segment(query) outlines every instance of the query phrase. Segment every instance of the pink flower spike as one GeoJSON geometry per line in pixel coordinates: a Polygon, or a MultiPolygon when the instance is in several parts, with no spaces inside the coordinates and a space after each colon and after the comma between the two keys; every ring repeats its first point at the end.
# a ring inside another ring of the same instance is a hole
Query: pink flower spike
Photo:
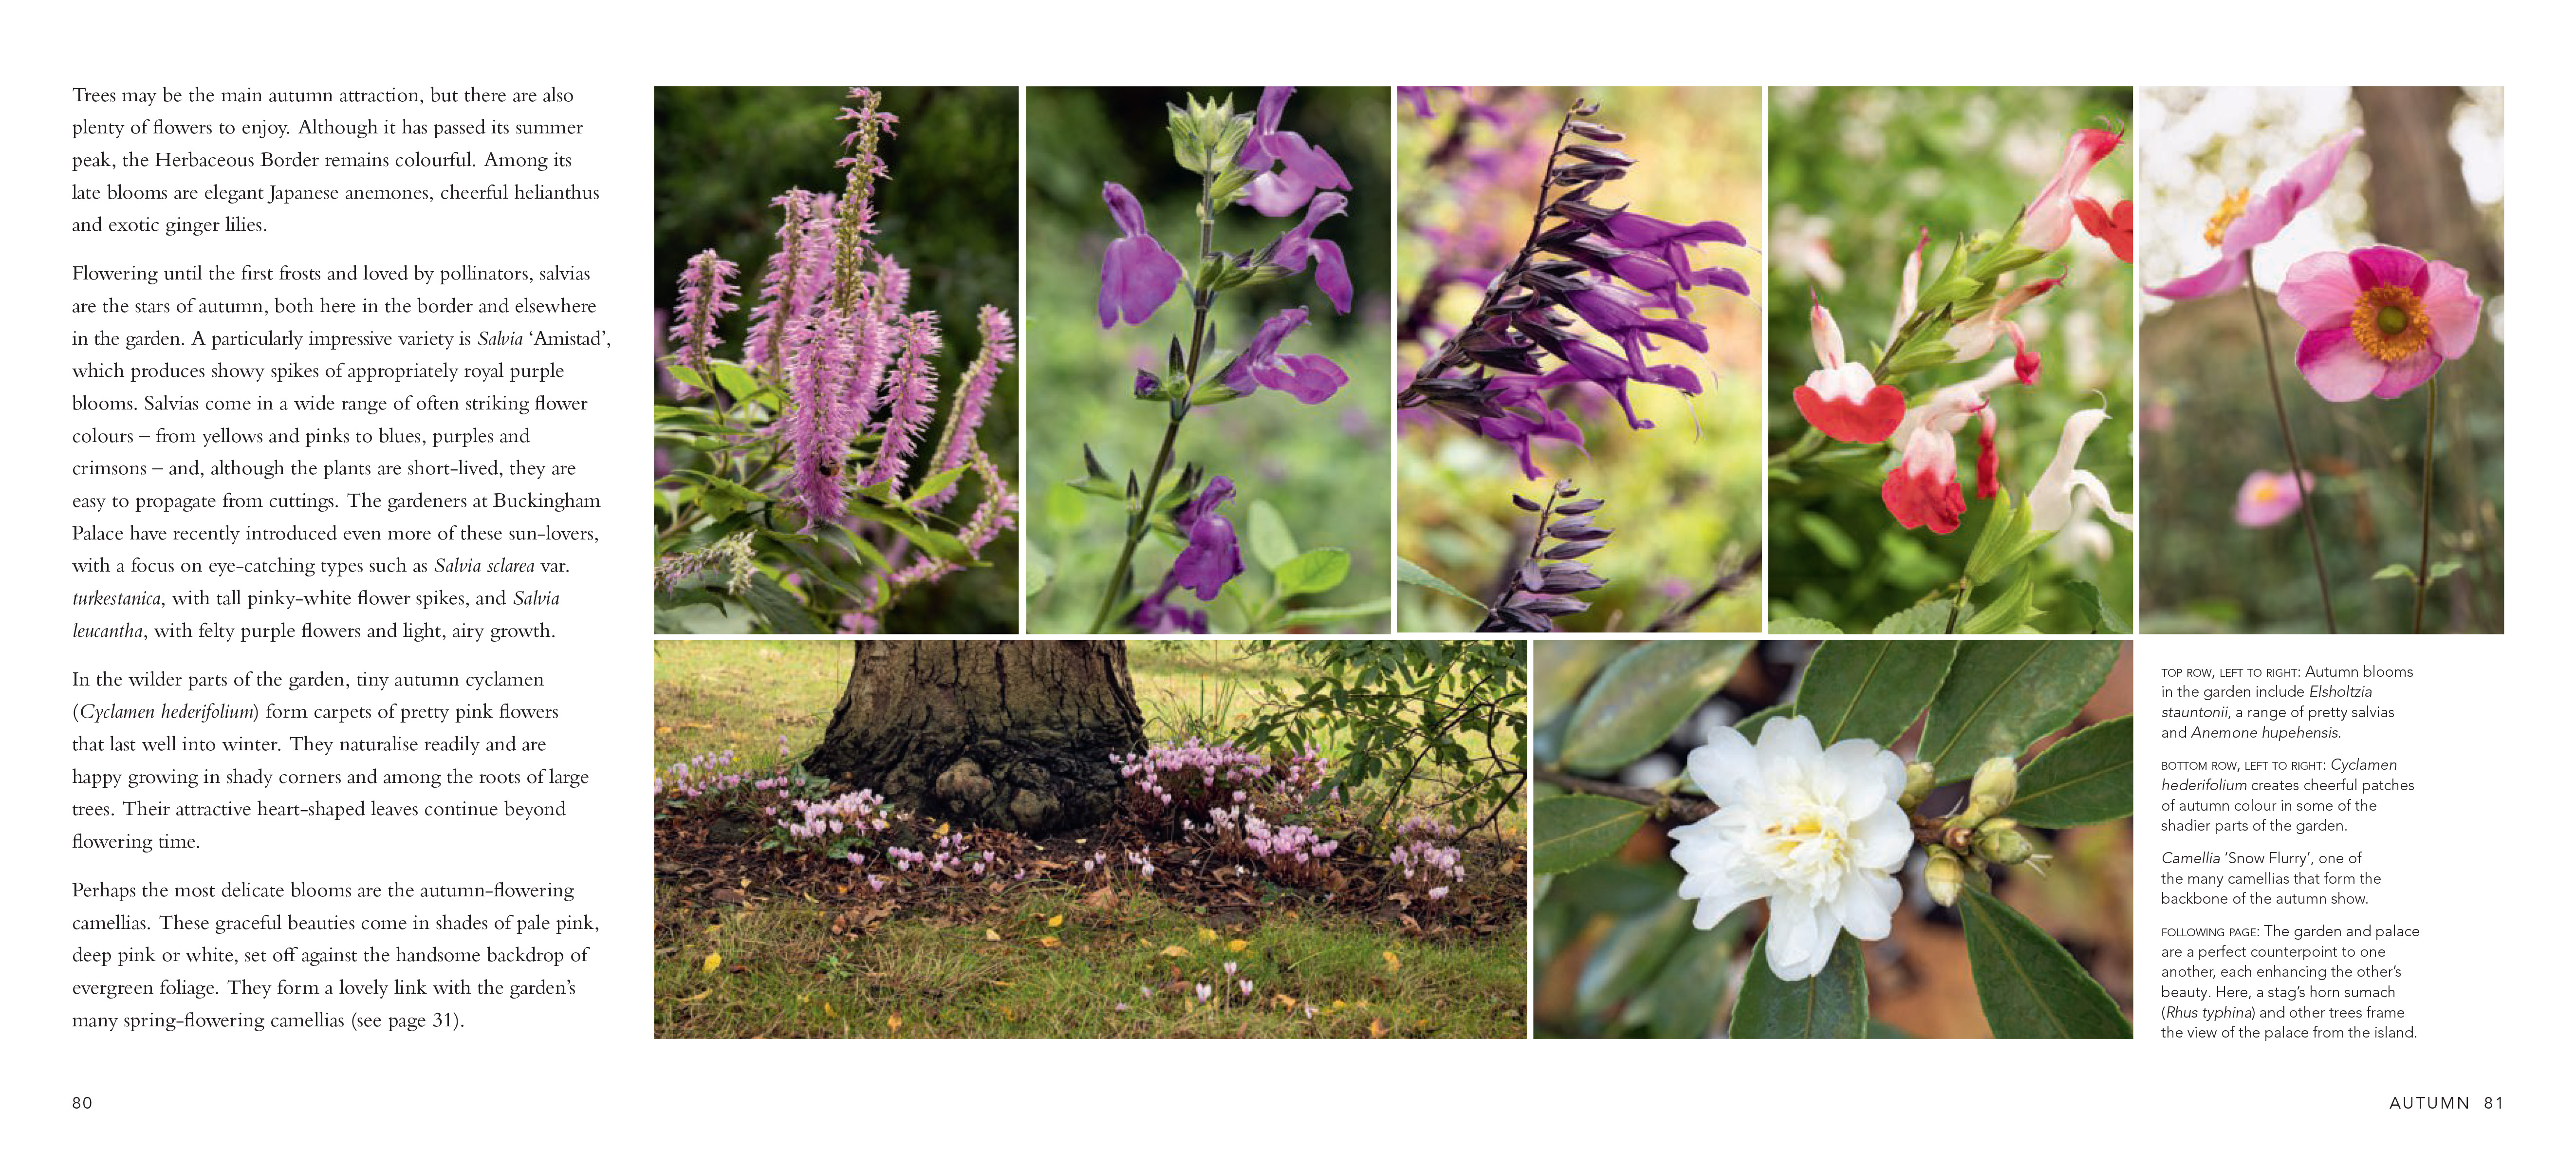
{"type": "Polygon", "coordinates": [[[2200,298],[2241,287],[2244,277],[2242,254],[2276,237],[2296,214],[2317,201],[2332,181],[2353,143],[2363,134],[2355,128],[2318,148],[2249,205],[2243,191],[2225,200],[2211,218],[2203,239],[2219,251],[2215,261],[2200,271],[2165,284],[2147,288],[2148,293],[2172,300],[2200,298]]]}
{"type": "Polygon", "coordinates": [[[2301,482],[2293,484],[2289,474],[2257,470],[2247,476],[2237,496],[2233,517],[2240,526],[2251,528],[2265,528],[2284,521],[2298,509],[2306,491],[2313,489],[2313,476],[2303,476],[2301,482]]]}
{"type": "Polygon", "coordinates": [[[2324,252],[2302,259],[2288,271],[2277,298],[2283,310],[2305,330],[2297,355],[2298,370],[2314,389],[2329,402],[2351,402],[2367,396],[2396,399],[2431,379],[2443,363],[2464,353],[2473,345],[2482,304],[2459,268],[2393,246],[2374,246],[2347,253],[2324,252]]]}

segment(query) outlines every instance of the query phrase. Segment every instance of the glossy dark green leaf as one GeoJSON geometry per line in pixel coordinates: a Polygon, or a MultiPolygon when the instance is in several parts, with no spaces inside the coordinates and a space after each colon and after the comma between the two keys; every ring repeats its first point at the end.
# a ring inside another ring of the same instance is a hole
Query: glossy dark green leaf
{"type": "Polygon", "coordinates": [[[1577,1009],[1584,1014],[1600,1014],[1647,986],[1692,932],[1690,904],[1676,898],[1669,903],[1619,921],[1598,941],[1576,983],[1577,1009]]]}
{"type": "Polygon", "coordinates": [[[2133,812],[2133,773],[2134,743],[2132,718],[2124,717],[2089,727],[2053,744],[2020,772],[2016,799],[2008,814],[2024,823],[2042,828],[2059,828],[2128,818],[2133,812]]]}
{"type": "Polygon", "coordinates": [[[2016,755],[2041,737],[2066,725],[2099,688],[2117,659],[2119,643],[2107,640],[2069,640],[2061,641],[1974,641],[1961,644],[1946,681],[1930,705],[1919,758],[1935,765],[1937,779],[1944,783],[1966,778],[1988,757],[2016,755]]]}
{"type": "Polygon", "coordinates": [[[1824,745],[1851,738],[1864,738],[1885,747],[1902,735],[1935,697],[1961,648],[1957,641],[1894,641],[1853,639],[1821,643],[1802,678],[1794,703],[1796,713],[1809,718],[1824,745]]]}
{"type": "Polygon", "coordinates": [[[1644,823],[1649,809],[1638,804],[1604,796],[1576,794],[1546,799],[1535,805],[1531,858],[1533,872],[1558,873],[1577,869],[1614,855],[1644,823]]]}
{"type": "Polygon", "coordinates": [[[1706,1038],[1715,1031],[1726,988],[1728,971],[1736,956],[1734,941],[1740,933],[1723,922],[1716,929],[1690,932],[1678,945],[1637,1003],[1649,1036],[1662,1039],[1706,1038]]]}
{"type": "Polygon", "coordinates": [[[1750,641],[1706,641],[1669,640],[1643,644],[1619,656],[1596,677],[1577,704],[1565,737],[1562,760],[1567,769],[1585,773],[1604,774],[1635,762],[1668,740],[1686,719],[1723,686],[1752,647],[1750,641]]]}
{"type": "Polygon", "coordinates": [[[1727,1031],[1730,1038],[1866,1038],[1868,1023],[1868,989],[1860,941],[1845,933],[1839,933],[1826,968],[1812,978],[1791,983],[1775,976],[1763,951],[1768,931],[1752,950],[1745,981],[1727,1031]]]}
{"type": "Polygon", "coordinates": [[[1971,889],[1962,893],[1960,905],[1974,983],[1990,1027],[1998,1038],[2130,1038],[2132,1027],[2109,995],[2062,946],[2024,916],[1988,894],[1971,889]]]}

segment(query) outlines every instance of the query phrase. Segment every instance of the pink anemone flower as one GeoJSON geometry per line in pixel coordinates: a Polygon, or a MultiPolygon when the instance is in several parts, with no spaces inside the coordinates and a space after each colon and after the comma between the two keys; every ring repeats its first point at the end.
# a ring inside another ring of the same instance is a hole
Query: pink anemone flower
{"type": "Polygon", "coordinates": [[[2233,517],[2240,526],[2251,528],[2268,527],[2283,521],[2295,513],[2303,501],[2304,491],[2313,487],[2313,477],[2302,477],[2302,482],[2292,483],[2290,474],[2256,470],[2247,476],[2237,496],[2233,517]]]}
{"type": "Polygon", "coordinates": [[[2197,273],[2148,289],[2148,293],[2172,300],[2196,299],[2241,287],[2244,277],[2243,253],[2275,238],[2292,219],[2322,196],[2361,131],[2356,128],[2326,143],[2294,166],[2284,178],[2265,190],[2257,201],[2244,189],[2227,196],[2209,221],[2203,239],[2219,253],[2214,262],[2197,273]]]}
{"type": "Polygon", "coordinates": [[[2306,330],[2297,354],[2297,367],[2313,388],[2329,402],[2351,402],[2367,395],[2395,399],[2430,380],[2444,362],[2465,355],[2475,340],[2482,303],[2458,267],[2391,246],[2376,246],[2348,252],[2324,252],[2302,259],[2289,270],[2277,297],[2282,309],[2306,330]]]}

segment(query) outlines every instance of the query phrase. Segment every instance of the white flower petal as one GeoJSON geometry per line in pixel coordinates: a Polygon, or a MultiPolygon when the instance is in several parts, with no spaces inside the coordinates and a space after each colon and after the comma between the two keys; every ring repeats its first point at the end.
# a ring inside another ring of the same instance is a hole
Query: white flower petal
{"type": "Polygon", "coordinates": [[[1896,879],[1884,874],[1866,873],[1853,875],[1845,882],[1834,903],[1833,912],[1842,930],[1865,942],[1887,938],[1892,928],[1892,916],[1901,892],[1896,879]]]}
{"type": "Polygon", "coordinates": [[[1802,772],[1806,765],[1821,756],[1822,748],[1811,722],[1805,716],[1786,716],[1769,719],[1761,730],[1756,749],[1765,778],[1779,778],[1783,772],[1802,772]]]}
{"type": "Polygon", "coordinates": [[[1798,981],[1813,977],[1822,970],[1829,960],[1835,937],[1821,917],[1815,904],[1792,899],[1776,898],[1770,901],[1771,920],[1766,933],[1766,958],[1775,975],[1786,981],[1798,981]]]}
{"type": "Polygon", "coordinates": [[[1759,764],[1754,745],[1732,727],[1721,727],[1712,733],[1708,743],[1691,751],[1686,758],[1686,771],[1691,781],[1721,807],[1732,806],[1759,775],[1759,764]]]}
{"type": "Polygon", "coordinates": [[[1911,825],[1901,808],[1891,803],[1854,822],[1852,829],[1854,865],[1874,871],[1887,872],[1901,866],[1914,843],[1911,825]]]}

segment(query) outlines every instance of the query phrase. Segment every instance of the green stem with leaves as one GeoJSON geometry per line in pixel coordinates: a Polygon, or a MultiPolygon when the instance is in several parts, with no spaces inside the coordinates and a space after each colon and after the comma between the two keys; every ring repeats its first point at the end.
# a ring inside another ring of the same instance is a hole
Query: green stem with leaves
{"type": "Polygon", "coordinates": [[[2293,485],[2300,497],[2299,507],[2305,528],[2329,633],[2337,633],[2335,613],[2310,499],[2309,474],[2302,461],[2286,409],[2269,334],[2268,317],[2253,276],[2253,253],[2249,250],[2242,256],[2247,294],[2256,316],[2262,356],[2283,441],[2291,465],[2293,485]]]}
{"type": "MultiPolygon", "coordinates": [[[[1170,417],[1161,444],[1138,503],[1130,508],[1124,542],[1088,631],[1101,634],[1108,625],[1129,584],[1137,547],[1150,528],[1161,483],[1173,460],[1178,433],[1190,410],[1189,400],[1198,379],[1208,316],[1215,297],[1214,291],[1194,284],[1192,290],[1193,316],[1183,386],[1189,390],[1171,402],[1170,417]]],[[[1197,266],[1204,272],[1213,250],[1213,175],[1203,172],[1198,214],[1200,222],[1197,266]]]]}

